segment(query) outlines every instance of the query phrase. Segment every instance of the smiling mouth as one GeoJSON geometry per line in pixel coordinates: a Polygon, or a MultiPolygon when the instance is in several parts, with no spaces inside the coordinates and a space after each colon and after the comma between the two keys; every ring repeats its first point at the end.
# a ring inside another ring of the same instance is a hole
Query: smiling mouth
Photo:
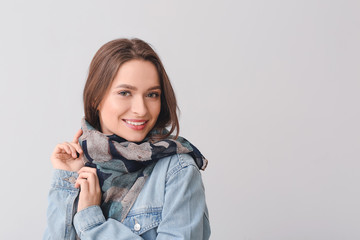
{"type": "Polygon", "coordinates": [[[146,127],[149,120],[142,120],[130,119],[132,120],[127,119],[123,119],[124,123],[125,121],[126,126],[133,130],[141,131],[142,130],[146,128],[144,127],[146,127]]]}
{"type": "Polygon", "coordinates": [[[137,120],[137,121],[132,120],[134,121],[124,119],[124,121],[128,124],[135,126],[139,126],[144,125],[147,121],[142,120],[140,121],[137,120]]]}

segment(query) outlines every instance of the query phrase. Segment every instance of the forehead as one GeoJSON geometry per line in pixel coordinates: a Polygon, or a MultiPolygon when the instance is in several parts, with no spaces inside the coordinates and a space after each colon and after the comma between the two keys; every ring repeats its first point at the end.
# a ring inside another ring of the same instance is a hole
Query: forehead
{"type": "Polygon", "coordinates": [[[131,60],[126,62],[121,65],[116,75],[112,84],[112,87],[116,87],[120,84],[126,84],[134,86],[138,88],[160,85],[158,73],[156,68],[152,62],[144,60],[140,60],[136,59],[137,60],[131,60]]]}

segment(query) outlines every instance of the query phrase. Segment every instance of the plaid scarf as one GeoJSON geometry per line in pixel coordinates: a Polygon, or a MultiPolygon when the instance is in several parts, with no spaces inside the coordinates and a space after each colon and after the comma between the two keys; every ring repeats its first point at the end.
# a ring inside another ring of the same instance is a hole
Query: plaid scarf
{"type": "MultiPolygon", "coordinates": [[[[83,117],[82,124],[83,135],[80,137],[79,141],[84,153],[85,161],[85,166],[96,168],[102,193],[102,199],[101,208],[106,218],[112,218],[122,222],[126,217],[136,199],[145,183],[146,180],[150,175],[157,161],[165,157],[181,153],[186,153],[192,156],[199,169],[204,170],[207,164],[207,161],[197,148],[184,138],[180,137],[175,140],[168,138],[163,140],[151,141],[148,137],[140,142],[130,142],[116,135],[106,135],[97,130],[92,126],[83,117]]],[[[153,130],[148,136],[158,133],[153,130]]]]}

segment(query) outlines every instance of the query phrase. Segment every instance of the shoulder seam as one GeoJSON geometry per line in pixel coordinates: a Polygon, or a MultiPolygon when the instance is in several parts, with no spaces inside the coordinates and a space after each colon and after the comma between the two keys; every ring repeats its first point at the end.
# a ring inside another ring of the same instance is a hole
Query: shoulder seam
{"type": "Polygon", "coordinates": [[[189,154],[189,158],[190,156],[192,161],[191,162],[184,160],[184,154],[180,153],[176,153],[178,154],[173,155],[177,157],[176,162],[177,160],[176,166],[170,169],[169,170],[166,176],[165,182],[167,182],[169,178],[170,178],[174,175],[175,175],[180,171],[185,168],[189,166],[192,166],[199,170],[197,166],[190,155],[189,154]]]}
{"type": "Polygon", "coordinates": [[[175,176],[181,172],[182,171],[188,168],[188,167],[192,167],[196,169],[194,170],[197,170],[198,174],[202,175],[201,174],[201,173],[198,168],[198,167],[191,164],[189,164],[183,167],[180,166],[176,168],[176,172],[175,170],[170,173],[172,174],[168,174],[165,181],[165,185],[166,185],[170,178],[174,177],[175,176]]]}

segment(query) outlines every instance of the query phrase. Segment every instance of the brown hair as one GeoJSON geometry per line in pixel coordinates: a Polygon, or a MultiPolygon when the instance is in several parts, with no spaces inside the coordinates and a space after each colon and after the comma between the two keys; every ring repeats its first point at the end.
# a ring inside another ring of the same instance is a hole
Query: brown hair
{"type": "Polygon", "coordinates": [[[179,134],[179,124],[177,114],[178,108],[175,95],[168,76],[159,57],[149,44],[137,38],[129,39],[122,38],[113,40],[105,44],[97,51],[90,64],[88,77],[85,85],[83,95],[85,119],[95,128],[101,132],[101,129],[98,110],[97,109],[107,91],[111,85],[121,65],[128,61],[135,59],[141,59],[152,62],[157,70],[160,82],[162,92],[161,95],[161,110],[154,128],[162,132],[166,127],[171,126],[168,134],[157,136],[157,138],[163,139],[169,136],[176,128],[175,140],[179,134]]]}

